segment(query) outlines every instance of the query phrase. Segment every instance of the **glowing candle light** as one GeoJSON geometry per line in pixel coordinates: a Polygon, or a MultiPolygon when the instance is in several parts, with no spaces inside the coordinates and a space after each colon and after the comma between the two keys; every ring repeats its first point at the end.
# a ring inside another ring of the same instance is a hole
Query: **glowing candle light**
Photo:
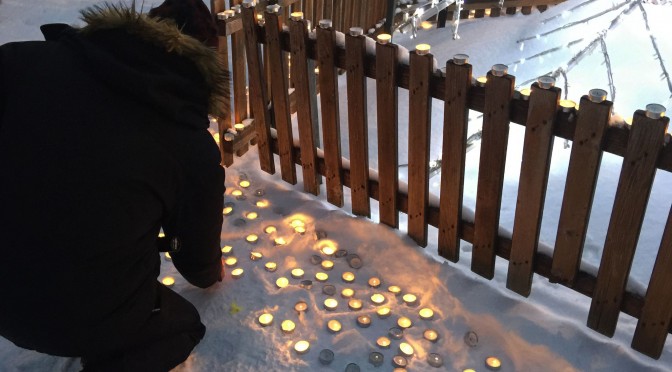
{"type": "Polygon", "coordinates": [[[371,324],[372,320],[371,319],[368,315],[361,315],[357,317],[357,325],[362,328],[368,328],[371,324]]]}
{"type": "Polygon", "coordinates": [[[325,270],[329,270],[333,269],[334,265],[334,262],[330,260],[323,260],[321,263],[321,267],[325,270]]]}
{"type": "Polygon", "coordinates": [[[225,265],[228,267],[232,267],[236,265],[237,263],[237,258],[235,257],[227,257],[224,261],[225,265]]]}
{"type": "Polygon", "coordinates": [[[576,105],[576,104],[574,101],[570,100],[560,100],[559,103],[560,107],[561,107],[563,112],[569,112],[575,109],[576,105]]]}
{"type": "Polygon", "coordinates": [[[164,255],[165,259],[167,260],[171,260],[172,258],[169,252],[165,252],[164,255]]]}
{"type": "Polygon", "coordinates": [[[174,286],[175,280],[174,278],[170,276],[166,276],[161,280],[162,284],[168,287],[174,286]]]}
{"type": "Polygon", "coordinates": [[[256,244],[258,240],[258,236],[255,234],[251,234],[246,237],[246,241],[252,244],[256,244]]]}
{"type": "Polygon", "coordinates": [[[299,219],[295,219],[291,221],[290,222],[290,226],[294,228],[300,226],[305,226],[305,222],[303,220],[299,219]]]}
{"type": "Polygon", "coordinates": [[[165,233],[162,231],[161,230],[158,234],[159,239],[160,238],[164,238],[165,237],[165,233]]]}
{"type": "Polygon", "coordinates": [[[265,226],[264,231],[265,233],[270,234],[276,232],[277,230],[275,226],[270,225],[266,227],[265,226]]]}
{"type": "Polygon", "coordinates": [[[372,302],[377,305],[383,304],[386,300],[385,296],[381,295],[383,294],[376,293],[370,296],[372,302]]]}
{"type": "Polygon", "coordinates": [[[409,328],[412,326],[412,321],[407,317],[403,317],[403,316],[398,319],[397,324],[400,327],[404,329],[409,328]]]}
{"type": "Polygon", "coordinates": [[[492,370],[499,370],[501,367],[501,361],[497,358],[493,356],[492,356],[485,358],[485,365],[487,369],[492,370]]]}
{"type": "Polygon", "coordinates": [[[324,308],[327,310],[332,311],[336,309],[338,305],[338,301],[336,299],[332,298],[326,298],[324,302],[324,308]]]}
{"type": "Polygon", "coordinates": [[[477,78],[476,81],[477,86],[482,87],[484,87],[487,81],[487,77],[485,76],[481,76],[477,78]]]}
{"type": "Polygon", "coordinates": [[[308,310],[308,306],[306,302],[304,301],[299,301],[295,304],[294,309],[299,313],[305,312],[308,310]]]}
{"type": "Polygon", "coordinates": [[[388,287],[388,291],[392,293],[396,296],[398,296],[400,293],[401,295],[401,289],[399,286],[393,285],[388,287]]]}
{"type": "Polygon", "coordinates": [[[383,349],[387,349],[389,348],[391,344],[391,340],[388,338],[384,336],[380,336],[376,341],[377,346],[383,349]]]}
{"type": "Polygon", "coordinates": [[[303,226],[298,226],[294,228],[294,230],[295,232],[301,235],[305,234],[306,230],[307,229],[303,226]]]}
{"type": "Polygon", "coordinates": [[[289,320],[284,320],[281,324],[281,328],[283,333],[285,334],[289,334],[293,333],[296,327],[295,323],[293,321],[289,320]]]}
{"type": "Polygon", "coordinates": [[[529,100],[530,95],[531,93],[531,89],[529,88],[524,88],[520,90],[520,95],[522,99],[526,101],[529,100]]]}
{"type": "Polygon", "coordinates": [[[285,244],[287,244],[286,240],[282,237],[278,237],[274,240],[274,244],[277,246],[287,245],[285,244]]]}
{"type": "MultiPolygon", "coordinates": [[[[234,129],[236,129],[238,131],[243,131],[241,130],[245,129],[245,125],[241,123],[237,123],[234,125],[234,129]]],[[[243,187],[249,187],[249,182],[248,180],[248,185],[243,187]]]]}
{"type": "Polygon", "coordinates": [[[422,29],[427,30],[432,28],[433,27],[432,23],[427,21],[422,21],[420,25],[422,29]]]}
{"type": "Polygon", "coordinates": [[[413,347],[409,344],[405,342],[401,342],[399,346],[399,351],[401,354],[402,355],[406,357],[412,357],[414,353],[414,351],[413,347]]]}
{"type": "Polygon", "coordinates": [[[354,273],[350,272],[344,272],[342,275],[342,280],[347,283],[350,283],[354,281],[355,280],[355,276],[354,273]]]}
{"type": "Polygon", "coordinates": [[[433,353],[429,353],[427,356],[427,361],[429,365],[435,368],[439,368],[439,367],[443,366],[443,359],[439,354],[433,353]]]}
{"type": "Polygon", "coordinates": [[[438,332],[432,329],[426,329],[423,333],[423,337],[427,340],[431,342],[435,342],[437,341],[439,337],[438,332]]]}
{"type": "Polygon", "coordinates": [[[301,355],[305,354],[309,351],[310,345],[309,341],[301,340],[296,343],[294,347],[295,352],[299,355],[301,355]]]}
{"type": "Polygon", "coordinates": [[[291,271],[291,276],[295,279],[299,279],[303,278],[304,274],[304,270],[303,270],[300,268],[296,268],[291,271]]]}
{"type": "Polygon", "coordinates": [[[289,280],[285,277],[281,277],[276,280],[276,286],[279,288],[284,288],[288,286],[289,284],[289,280]]]}
{"type": "Polygon", "coordinates": [[[377,288],[381,285],[381,281],[379,278],[375,277],[371,277],[368,281],[368,285],[373,288],[377,288]]]}
{"type": "Polygon", "coordinates": [[[350,298],[354,296],[355,292],[353,289],[349,288],[344,288],[341,292],[341,296],[344,298],[350,298]]]}
{"type": "Polygon", "coordinates": [[[296,21],[302,20],[304,15],[303,16],[303,12],[293,12],[290,14],[291,20],[296,21]]]}
{"type": "Polygon", "coordinates": [[[237,189],[232,191],[231,195],[235,196],[239,196],[243,195],[243,192],[241,190],[237,190],[237,189]]]}
{"type": "Polygon", "coordinates": [[[323,282],[327,281],[329,276],[326,273],[322,272],[317,272],[315,275],[315,279],[319,282],[323,282]]]}
{"type": "Polygon", "coordinates": [[[244,272],[245,271],[241,268],[235,268],[235,269],[231,271],[231,275],[234,279],[238,279],[242,277],[244,272]]]}
{"type": "MultiPolygon", "coordinates": [[[[242,180],[239,182],[239,186],[243,188],[248,188],[251,184],[249,180],[242,180]]],[[[237,123],[236,125],[238,125],[237,123]]],[[[237,127],[236,129],[238,129],[237,127]]],[[[244,129],[244,126],[243,127],[244,129]]]]}
{"type": "Polygon", "coordinates": [[[222,211],[222,214],[226,216],[230,215],[233,211],[233,207],[231,206],[225,206],[222,211]]]}
{"type": "Polygon", "coordinates": [[[388,307],[381,307],[377,309],[376,312],[379,318],[384,319],[390,316],[391,314],[391,309],[388,307]]]}
{"type": "Polygon", "coordinates": [[[267,262],[265,265],[265,270],[269,272],[275,272],[277,269],[277,264],[274,262],[267,262]]]}
{"type": "Polygon", "coordinates": [[[268,313],[263,313],[265,314],[261,314],[258,319],[259,324],[264,327],[271,325],[273,322],[273,315],[268,313]]]}
{"type": "Polygon", "coordinates": [[[257,212],[249,212],[246,214],[246,218],[250,220],[253,220],[257,218],[258,216],[257,212]]]}
{"type": "Polygon", "coordinates": [[[251,252],[250,253],[250,260],[255,261],[257,261],[263,258],[263,257],[262,253],[254,251],[253,251],[251,252]]]}
{"type": "Polygon", "coordinates": [[[404,294],[402,298],[405,304],[409,306],[416,306],[417,304],[417,296],[416,296],[413,294],[404,294]]]}
{"type": "Polygon", "coordinates": [[[463,372],[475,372],[477,371],[471,368],[466,368],[468,369],[464,369],[463,372]]]}
{"type": "Polygon", "coordinates": [[[260,208],[264,208],[268,207],[269,203],[267,200],[260,200],[256,202],[256,206],[260,208]]]}
{"type": "Polygon", "coordinates": [[[227,255],[229,255],[233,253],[233,247],[228,245],[226,245],[221,248],[221,250],[222,254],[227,255]]]}
{"type": "Polygon", "coordinates": [[[432,47],[428,44],[419,44],[417,45],[416,46],[416,53],[419,55],[425,55],[429,53],[431,48],[432,47]]]}
{"type": "Polygon", "coordinates": [[[327,326],[328,330],[332,333],[337,333],[341,331],[342,327],[341,323],[337,320],[333,319],[328,321],[327,326]]]}
{"type": "Polygon", "coordinates": [[[434,316],[434,312],[432,309],[426,308],[424,308],[419,311],[419,315],[421,319],[426,320],[432,320],[434,316]]]}
{"type": "Polygon", "coordinates": [[[393,361],[392,362],[393,366],[400,368],[406,368],[406,367],[408,364],[406,358],[400,355],[397,355],[393,357],[393,361]]]}
{"type": "Polygon", "coordinates": [[[321,252],[326,255],[329,256],[333,255],[334,254],[336,250],[334,246],[330,245],[326,245],[321,248],[321,252]]]}
{"type": "Polygon", "coordinates": [[[377,42],[384,45],[384,44],[388,44],[391,40],[392,36],[389,34],[381,34],[377,36],[377,42]]]}
{"type": "Polygon", "coordinates": [[[360,310],[362,307],[362,301],[358,299],[352,298],[351,298],[348,303],[348,307],[352,310],[360,310]]]}

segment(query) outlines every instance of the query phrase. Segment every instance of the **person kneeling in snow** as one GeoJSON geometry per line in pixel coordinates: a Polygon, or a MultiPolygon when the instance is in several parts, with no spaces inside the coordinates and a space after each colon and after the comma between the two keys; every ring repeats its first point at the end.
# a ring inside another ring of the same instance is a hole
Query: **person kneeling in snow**
{"type": "Polygon", "coordinates": [[[20,347],[54,355],[82,358],[84,370],[137,371],[166,371],[184,362],[206,331],[195,306],[158,282],[161,246],[172,247],[173,264],[189,283],[205,289],[223,277],[219,243],[222,224],[224,174],[217,145],[208,131],[208,113],[219,114],[228,93],[228,74],[219,64],[213,47],[218,40],[212,15],[200,0],[168,0],[145,15],[135,11],[135,5],[101,5],[82,10],[83,28],[62,25],[42,26],[46,41],[8,43],[0,47],[0,269],[0,334],[20,347]],[[156,238],[163,227],[166,241],[156,238]]]}

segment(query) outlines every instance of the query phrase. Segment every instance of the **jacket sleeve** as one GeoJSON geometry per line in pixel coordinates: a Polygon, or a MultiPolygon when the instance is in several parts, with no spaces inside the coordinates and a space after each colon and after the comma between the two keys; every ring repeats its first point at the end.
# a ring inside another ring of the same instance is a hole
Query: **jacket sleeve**
{"type": "Polygon", "coordinates": [[[184,186],[181,191],[177,203],[177,211],[164,229],[168,238],[177,238],[179,242],[179,249],[171,255],[174,265],[184,278],[192,284],[201,288],[205,288],[221,280],[222,271],[220,240],[222,224],[222,211],[224,188],[224,170],[220,164],[221,159],[219,151],[213,139],[208,132],[203,131],[192,144],[189,157],[186,161],[184,186]]]}
{"type": "Polygon", "coordinates": [[[6,101],[5,94],[6,96],[5,87],[4,76],[3,53],[3,49],[4,48],[0,47],[0,129],[3,125],[3,120],[6,101]]]}

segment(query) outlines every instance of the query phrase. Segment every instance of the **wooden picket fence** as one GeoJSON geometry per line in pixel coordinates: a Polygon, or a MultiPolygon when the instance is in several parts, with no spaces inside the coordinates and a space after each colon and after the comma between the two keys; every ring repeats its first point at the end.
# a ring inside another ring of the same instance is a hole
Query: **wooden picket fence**
{"type": "Polygon", "coordinates": [[[233,75],[249,83],[249,110],[244,91],[234,86],[234,114],[236,122],[252,116],[254,122],[221,142],[225,158],[244,150],[252,139],[258,146],[260,168],[269,173],[276,173],[274,154],[278,155],[282,180],[296,185],[298,164],[306,192],[318,195],[323,176],[328,202],[340,207],[344,205],[343,186],[351,188],[353,214],[370,217],[370,200],[378,200],[380,222],[398,229],[400,212],[408,214],[408,235],[421,246],[427,245],[429,224],[438,228],[439,255],[451,261],[459,261],[460,239],[473,244],[471,270],[486,278],[493,278],[496,255],[509,261],[507,288],[524,296],[529,296],[534,272],[592,298],[587,326],[611,338],[621,312],[639,319],[631,347],[653,358],[659,358],[670,329],[672,307],[672,212],[664,232],[645,297],[625,289],[656,170],[672,171],[672,146],[666,146],[668,117],[649,117],[645,111],[635,111],[632,126],[609,126],[612,103],[585,96],[580,99],[580,109],[559,107],[561,89],[533,83],[529,97],[514,90],[515,77],[492,69],[485,84],[473,83],[471,66],[456,59],[447,60],[444,73],[433,71],[433,56],[423,51],[411,51],[408,62],[399,61],[398,45],[376,42],[374,55],[366,52],[366,35],[346,34],[344,46],[336,43],[335,27],[317,27],[315,38],[309,36],[305,19],[287,19],[282,12],[263,11],[264,25],[257,21],[260,8],[244,7],[234,19],[223,23],[222,35],[232,35],[233,75]],[[601,158],[604,150],[624,158],[601,264],[597,276],[579,269],[601,158]],[[573,141],[556,242],[552,258],[538,251],[540,227],[550,165],[552,143],[555,136],[573,141]],[[499,217],[510,123],[526,126],[516,211],[512,237],[498,235],[499,217]],[[462,218],[468,110],[484,113],[476,208],[474,222],[462,218]],[[429,204],[429,155],[432,97],[444,102],[440,205],[429,204]],[[408,173],[408,191],[400,190],[398,178],[398,89],[408,90],[413,129],[408,134],[408,173]],[[366,78],[375,80],[377,101],[386,103],[377,107],[378,175],[370,178],[366,78]],[[343,167],[341,152],[338,71],[346,70],[347,80],[349,167],[343,167]],[[296,110],[300,144],[294,147],[291,114],[296,110]],[[315,84],[319,85],[321,123],[317,123],[315,84]],[[289,94],[290,72],[294,98],[289,94]],[[322,135],[322,146],[318,146],[318,129],[322,135]],[[292,99],[309,104],[292,105],[292,99]],[[287,62],[286,54],[291,54],[291,66],[287,62]]]}

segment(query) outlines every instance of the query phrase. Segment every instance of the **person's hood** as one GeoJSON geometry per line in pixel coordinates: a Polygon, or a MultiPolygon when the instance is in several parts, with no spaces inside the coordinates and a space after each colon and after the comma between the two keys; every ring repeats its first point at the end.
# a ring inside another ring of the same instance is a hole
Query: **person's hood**
{"type": "Polygon", "coordinates": [[[151,18],[127,6],[107,4],[88,8],[80,12],[86,25],[78,29],[63,25],[46,25],[41,28],[47,39],[57,39],[69,45],[82,54],[85,63],[97,78],[121,93],[132,96],[140,102],[151,106],[177,120],[189,123],[202,123],[206,113],[216,116],[228,115],[229,91],[229,76],[220,63],[216,51],[180,31],[172,20],[151,18]]]}

